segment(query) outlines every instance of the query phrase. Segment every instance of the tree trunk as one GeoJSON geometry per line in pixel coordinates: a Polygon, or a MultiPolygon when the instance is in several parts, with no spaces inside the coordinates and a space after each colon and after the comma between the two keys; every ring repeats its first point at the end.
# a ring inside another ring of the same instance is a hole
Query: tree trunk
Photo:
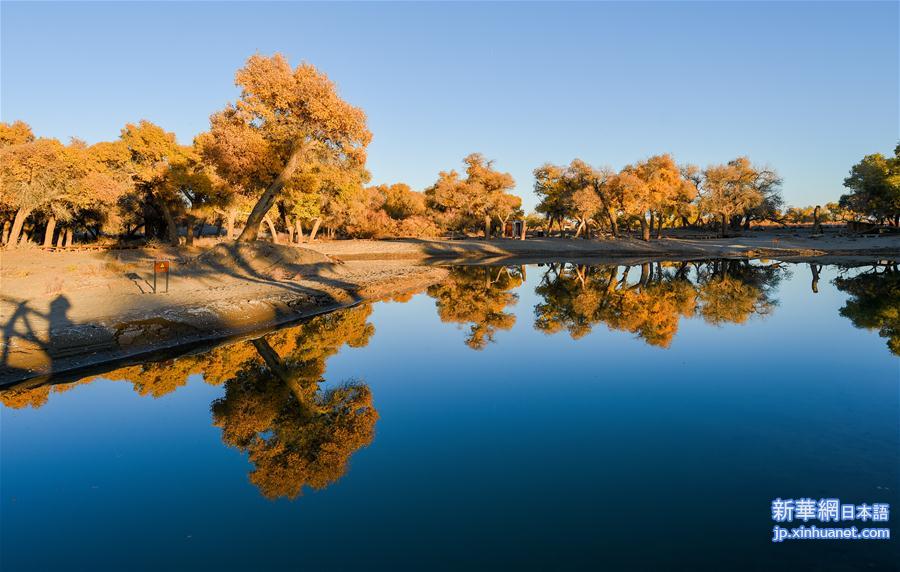
{"type": "Polygon", "coordinates": [[[227,238],[230,240],[234,239],[235,234],[235,230],[236,210],[230,210],[227,214],[226,226],[227,230],[227,238]]]}
{"type": "Polygon", "coordinates": [[[2,234],[0,234],[0,240],[4,246],[8,242],[10,226],[10,222],[8,220],[4,220],[2,230],[2,234]]]}
{"type": "Polygon", "coordinates": [[[64,245],[65,238],[66,234],[66,230],[65,228],[61,228],[58,234],[56,245],[57,248],[62,248],[64,245]]]}
{"type": "Polygon", "coordinates": [[[53,243],[54,234],[56,225],[56,221],[55,217],[51,216],[46,227],[43,246],[46,247],[51,247],[53,243]]]}
{"type": "Polygon", "coordinates": [[[30,210],[26,209],[19,209],[16,213],[8,240],[6,245],[10,248],[14,248],[18,245],[24,224],[25,220],[30,215],[30,210]]]}
{"type": "Polygon", "coordinates": [[[301,219],[297,217],[294,222],[296,235],[296,240],[298,244],[302,242],[304,237],[301,219]]]}
{"type": "Polygon", "coordinates": [[[642,232],[642,239],[646,242],[650,242],[650,233],[648,225],[647,220],[642,214],[639,218],[642,232]]]}
{"type": "Polygon", "coordinates": [[[291,223],[289,217],[285,214],[283,217],[283,221],[288,233],[289,243],[290,244],[294,243],[294,227],[291,223]]]}
{"type": "Polygon", "coordinates": [[[157,200],[157,202],[163,215],[166,225],[167,233],[169,242],[174,246],[179,246],[179,241],[176,224],[170,209],[163,200],[157,200]]]}
{"type": "Polygon", "coordinates": [[[617,218],[612,211],[608,211],[607,214],[609,219],[612,232],[614,239],[618,239],[619,237],[617,218]]]}
{"type": "Polygon", "coordinates": [[[491,237],[491,219],[490,215],[484,215],[484,239],[488,241],[491,237]]]}
{"type": "Polygon", "coordinates": [[[723,239],[726,235],[726,231],[728,222],[728,218],[726,214],[722,213],[724,214],[721,214],[721,231],[720,235],[723,239]]]}
{"type": "Polygon", "coordinates": [[[687,228],[690,224],[690,223],[687,217],[683,215],[681,215],[681,220],[682,228],[687,228]]]}
{"type": "Polygon", "coordinates": [[[661,215],[657,217],[656,232],[655,238],[660,240],[661,236],[661,232],[663,227],[663,219],[661,215]]]}
{"type": "Polygon", "coordinates": [[[248,218],[247,222],[237,241],[252,241],[257,239],[259,226],[265,216],[274,204],[276,198],[295,171],[305,148],[303,144],[295,146],[283,169],[262,195],[253,208],[248,218]]]}
{"type": "Polygon", "coordinates": [[[74,233],[72,227],[67,227],[66,230],[66,236],[65,247],[67,248],[73,245],[74,241],[74,233]]]}
{"type": "Polygon", "coordinates": [[[321,218],[315,218],[314,221],[313,226],[310,232],[308,242],[313,242],[319,229],[321,222],[321,218]]]}
{"type": "Polygon", "coordinates": [[[195,221],[192,216],[188,216],[186,222],[186,246],[192,246],[194,241],[194,231],[195,221]]]}
{"type": "Polygon", "coordinates": [[[654,211],[650,210],[649,223],[649,232],[652,236],[654,234],[655,224],[655,215],[654,211]]]}
{"type": "Polygon", "coordinates": [[[278,244],[278,237],[277,232],[273,223],[273,222],[269,216],[264,217],[264,221],[267,225],[268,228],[271,235],[271,239],[273,243],[278,244]]]}
{"type": "Polygon", "coordinates": [[[814,209],[813,217],[814,219],[813,234],[821,234],[821,228],[819,218],[819,214],[820,206],[816,205],[814,209]]]}
{"type": "MultiPolygon", "coordinates": [[[[520,240],[525,240],[526,238],[526,234],[527,230],[526,228],[527,222],[524,218],[522,221],[521,230],[520,240]]],[[[523,268],[524,270],[524,265],[523,268]]]]}

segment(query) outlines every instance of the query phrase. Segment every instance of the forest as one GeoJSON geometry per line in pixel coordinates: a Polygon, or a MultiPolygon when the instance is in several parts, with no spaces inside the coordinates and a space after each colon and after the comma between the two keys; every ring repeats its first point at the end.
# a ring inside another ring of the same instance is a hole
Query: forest
{"type": "Polygon", "coordinates": [[[776,170],[743,157],[704,167],[677,163],[669,153],[653,155],[617,170],[576,159],[567,165],[545,164],[534,169],[534,192],[539,201],[534,213],[525,214],[512,176],[495,168],[494,161],[475,152],[462,159],[462,168],[439,172],[433,184],[419,191],[404,183],[372,185],[366,165],[367,149],[372,137],[364,111],[343,100],[326,75],[306,62],[293,68],[283,56],[251,56],[235,76],[240,98],[211,115],[209,130],[197,135],[189,146],[178,142],[174,134],[145,119],[124,125],[118,139],[90,144],[74,137],[67,143],[35,135],[25,122],[0,123],[0,222],[4,247],[67,247],[78,241],[193,244],[195,238],[207,234],[246,242],[266,234],[270,240],[299,244],[319,237],[350,238],[501,236],[508,220],[523,219],[532,231],[586,238],[618,238],[634,231],[645,242],[661,237],[664,229],[682,227],[717,231],[721,236],[760,224],[813,224],[858,221],[900,226],[900,144],[891,156],[872,153],[853,166],[843,184],[849,191],[834,202],[806,207],[784,207],[783,181],[776,170]]]}

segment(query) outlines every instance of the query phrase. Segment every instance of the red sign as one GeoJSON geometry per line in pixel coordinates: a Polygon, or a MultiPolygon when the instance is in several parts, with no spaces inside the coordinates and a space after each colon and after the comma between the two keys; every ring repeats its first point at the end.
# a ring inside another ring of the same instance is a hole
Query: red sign
{"type": "Polygon", "coordinates": [[[155,272],[164,272],[169,273],[169,261],[155,261],[155,272]]]}

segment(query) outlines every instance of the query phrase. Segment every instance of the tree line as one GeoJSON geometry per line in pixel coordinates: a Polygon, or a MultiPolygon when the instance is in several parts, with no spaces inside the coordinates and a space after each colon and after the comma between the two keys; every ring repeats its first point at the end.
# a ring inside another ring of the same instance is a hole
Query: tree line
{"type": "Polygon", "coordinates": [[[419,193],[402,184],[367,186],[366,149],[371,139],[364,112],[341,99],[333,83],[313,66],[305,63],[293,69],[282,56],[254,56],[235,74],[241,97],[210,117],[210,129],[198,135],[190,145],[182,145],[162,127],[145,120],[123,126],[119,139],[90,145],[74,138],[68,145],[53,139],[36,137],[28,125],[20,121],[0,124],[0,174],[3,183],[0,205],[4,244],[14,247],[28,240],[47,246],[71,244],[75,231],[96,238],[102,235],[153,238],[179,245],[182,235],[189,245],[206,224],[217,225],[217,232],[244,242],[256,239],[262,230],[277,241],[280,232],[291,242],[314,240],[322,227],[331,236],[361,237],[406,236],[436,236],[445,232],[493,232],[514,214],[521,214],[521,200],[510,192],[515,183],[510,175],[496,170],[491,161],[476,153],[464,158],[464,176],[453,170],[441,172],[435,184],[419,193]]]}
{"type": "MultiPolygon", "coordinates": [[[[343,100],[327,76],[308,63],[293,67],[279,54],[270,57],[254,54],[234,76],[241,96],[210,116],[210,127],[185,146],[172,133],[146,119],[124,125],[118,139],[90,145],[76,138],[65,144],[55,139],[37,137],[25,122],[0,123],[0,218],[3,243],[9,248],[28,242],[51,246],[69,246],[76,236],[158,239],[173,244],[190,243],[210,225],[229,238],[249,242],[264,232],[277,242],[281,234],[294,243],[314,240],[322,228],[330,237],[432,237],[449,233],[495,235],[510,219],[524,216],[511,174],[496,170],[492,161],[475,152],[463,159],[464,170],[441,171],[434,183],[419,193],[403,183],[372,186],[366,165],[367,149],[372,137],[364,111],[343,100]]],[[[573,225],[577,236],[613,235],[638,227],[643,240],[661,236],[662,229],[673,226],[717,226],[723,235],[731,228],[748,228],[752,221],[797,219],[797,212],[782,212],[781,178],[774,169],[754,164],[745,156],[704,168],[677,164],[669,154],[653,156],[620,169],[598,168],[577,159],[566,165],[545,164],[534,171],[538,213],[528,220],[549,230],[573,225]]],[[[845,182],[850,192],[820,211],[825,218],[900,224],[900,145],[891,157],[870,154],[854,167],[845,182]]]]}

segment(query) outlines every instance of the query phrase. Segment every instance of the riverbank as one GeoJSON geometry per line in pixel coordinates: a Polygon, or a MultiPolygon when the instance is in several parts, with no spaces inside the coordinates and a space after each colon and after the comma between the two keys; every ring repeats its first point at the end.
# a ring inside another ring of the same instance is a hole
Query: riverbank
{"type": "Polygon", "coordinates": [[[319,242],[300,248],[263,242],[250,244],[222,243],[210,248],[152,248],[99,252],[77,251],[50,252],[34,249],[3,252],[0,273],[3,338],[0,343],[0,385],[67,372],[110,361],[139,357],[147,353],[236,336],[246,336],[317,313],[421,290],[445,278],[448,264],[497,263],[510,264],[552,260],[635,263],[648,259],[769,258],[791,261],[813,260],[823,263],[844,263],[900,257],[900,237],[819,237],[780,235],[769,232],[728,239],[668,238],[648,243],[632,239],[614,241],[557,239],[432,241],[426,240],[363,241],[357,240],[319,242]],[[171,266],[167,293],[165,274],[158,273],[153,293],[153,261],[168,260],[171,266]]]}
{"type": "Polygon", "coordinates": [[[834,256],[897,255],[900,251],[900,235],[869,237],[842,236],[834,233],[818,236],[795,230],[767,230],[758,232],[750,231],[743,236],[724,239],[687,234],[681,239],[676,232],[673,236],[647,242],[633,238],[624,238],[616,240],[592,240],[549,238],[530,238],[526,240],[434,240],[412,239],[384,240],[350,240],[319,242],[302,246],[344,260],[387,260],[396,259],[443,263],[494,262],[580,257],[614,258],[631,257],[678,258],[690,257],[743,258],[765,257],[798,259],[834,256]]]}

